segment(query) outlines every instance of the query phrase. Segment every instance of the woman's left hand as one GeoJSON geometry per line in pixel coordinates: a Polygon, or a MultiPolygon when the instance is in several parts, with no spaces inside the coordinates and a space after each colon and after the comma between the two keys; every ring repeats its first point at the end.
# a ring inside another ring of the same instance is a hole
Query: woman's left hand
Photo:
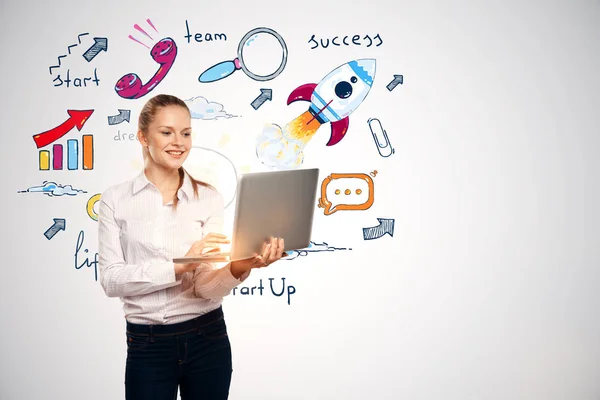
{"type": "Polygon", "coordinates": [[[270,242],[266,243],[262,254],[256,256],[251,258],[231,262],[231,270],[233,275],[238,278],[243,274],[254,268],[263,268],[288,255],[287,253],[284,253],[285,244],[283,238],[272,238],[270,242]]]}

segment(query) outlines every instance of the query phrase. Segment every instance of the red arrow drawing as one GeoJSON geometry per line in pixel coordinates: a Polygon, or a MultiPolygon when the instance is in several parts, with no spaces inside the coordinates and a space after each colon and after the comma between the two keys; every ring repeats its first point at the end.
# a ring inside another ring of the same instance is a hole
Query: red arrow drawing
{"type": "Polygon", "coordinates": [[[95,110],[66,110],[70,117],[62,124],[52,129],[39,134],[34,135],[33,138],[38,148],[44,147],[62,137],[75,127],[80,131],[87,120],[95,110]]]}

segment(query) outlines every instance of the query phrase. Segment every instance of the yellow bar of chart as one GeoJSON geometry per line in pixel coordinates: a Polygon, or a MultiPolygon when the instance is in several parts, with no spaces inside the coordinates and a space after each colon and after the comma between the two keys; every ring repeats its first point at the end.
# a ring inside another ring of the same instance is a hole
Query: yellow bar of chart
{"type": "Polygon", "coordinates": [[[41,150],[39,153],[39,169],[42,170],[49,170],[50,168],[50,152],[47,150],[41,150]]]}

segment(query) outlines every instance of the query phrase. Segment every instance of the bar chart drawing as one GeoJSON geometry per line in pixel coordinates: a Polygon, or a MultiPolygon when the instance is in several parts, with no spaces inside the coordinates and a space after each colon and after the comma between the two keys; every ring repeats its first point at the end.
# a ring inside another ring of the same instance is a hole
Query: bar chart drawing
{"type": "Polygon", "coordinates": [[[60,125],[48,131],[33,136],[35,142],[39,149],[39,170],[61,170],[65,169],[72,170],[92,170],[94,165],[94,139],[92,134],[83,134],[80,140],[76,139],[67,139],[65,144],[55,142],[74,128],[81,130],[83,126],[94,110],[66,110],[70,117],[60,125]],[[51,150],[45,148],[52,144],[51,150]]]}
{"type": "Polygon", "coordinates": [[[70,170],[76,170],[80,168],[84,170],[92,170],[94,165],[94,143],[92,134],[83,134],[81,140],[73,139],[66,140],[66,153],[62,144],[52,144],[52,151],[43,149],[39,151],[39,170],[63,170],[63,168],[70,170]]]}

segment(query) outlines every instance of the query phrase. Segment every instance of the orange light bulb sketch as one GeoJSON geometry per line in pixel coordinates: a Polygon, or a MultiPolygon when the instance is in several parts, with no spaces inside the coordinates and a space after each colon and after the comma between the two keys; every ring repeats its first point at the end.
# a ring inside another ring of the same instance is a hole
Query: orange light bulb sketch
{"type": "Polygon", "coordinates": [[[371,207],[374,202],[374,183],[372,179],[369,175],[361,173],[333,173],[323,180],[321,186],[321,196],[319,199],[318,208],[324,208],[324,215],[330,215],[339,210],[365,210],[371,207]]]}

